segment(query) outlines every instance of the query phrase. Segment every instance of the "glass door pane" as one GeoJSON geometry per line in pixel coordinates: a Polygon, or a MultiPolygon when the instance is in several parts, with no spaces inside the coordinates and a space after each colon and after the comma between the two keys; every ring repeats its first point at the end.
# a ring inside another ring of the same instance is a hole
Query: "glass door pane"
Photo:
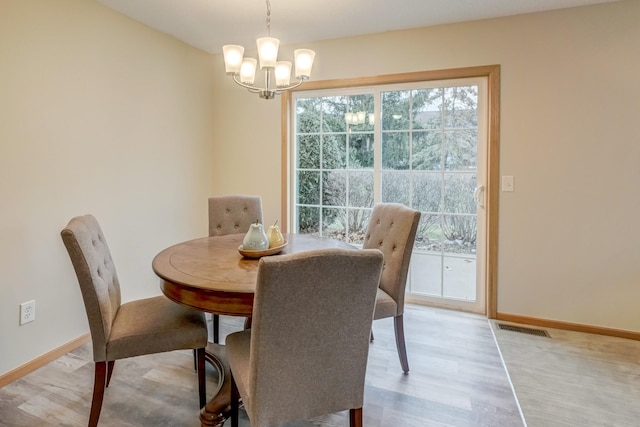
{"type": "Polygon", "coordinates": [[[295,137],[295,198],[294,231],[300,233],[308,233],[345,241],[358,245],[362,244],[371,209],[374,203],[374,128],[375,122],[373,93],[353,95],[323,96],[300,98],[296,100],[295,137]]]}
{"type": "Polygon", "coordinates": [[[486,97],[484,91],[486,79],[466,79],[443,82],[427,82],[364,88],[312,92],[295,96],[294,141],[293,231],[338,239],[361,246],[373,205],[379,202],[397,202],[421,211],[407,287],[410,299],[484,313],[484,280],[480,270],[484,268],[483,248],[484,234],[484,211],[476,206],[477,189],[486,181],[484,166],[486,97]]]}
{"type": "Polygon", "coordinates": [[[421,211],[422,215],[412,258],[409,292],[414,295],[476,302],[477,284],[477,210],[473,194],[478,184],[477,166],[478,162],[478,86],[471,85],[410,90],[383,91],[381,95],[382,122],[381,131],[381,201],[402,203],[421,211]]]}

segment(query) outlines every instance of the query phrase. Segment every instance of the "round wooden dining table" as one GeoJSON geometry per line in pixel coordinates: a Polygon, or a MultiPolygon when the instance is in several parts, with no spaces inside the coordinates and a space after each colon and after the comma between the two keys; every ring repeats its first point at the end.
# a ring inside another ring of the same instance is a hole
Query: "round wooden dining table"
{"type": "MultiPolygon", "coordinates": [[[[240,254],[239,250],[245,234],[231,234],[224,236],[205,237],[180,243],[163,250],[153,260],[152,265],[154,273],[161,278],[160,285],[163,294],[175,302],[205,312],[226,315],[251,317],[252,313],[254,295],[259,262],[259,258],[247,258],[240,254]]],[[[214,397],[202,409],[200,414],[201,426],[222,427],[230,410],[230,389],[229,372],[223,345],[209,343],[207,347],[207,359],[218,372],[218,382],[214,397]]],[[[355,249],[352,245],[341,241],[309,235],[286,233],[284,237],[287,243],[281,252],[272,256],[296,253],[318,249],[338,248],[355,249]]]]}

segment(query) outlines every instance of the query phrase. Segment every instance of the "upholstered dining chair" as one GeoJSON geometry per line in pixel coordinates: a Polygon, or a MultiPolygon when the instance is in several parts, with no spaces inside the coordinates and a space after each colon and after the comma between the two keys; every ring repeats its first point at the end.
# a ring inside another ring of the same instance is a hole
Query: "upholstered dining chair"
{"type": "Polygon", "coordinates": [[[210,197],[208,201],[209,223],[209,236],[218,236],[239,233],[245,233],[249,230],[250,226],[258,221],[263,224],[262,201],[260,196],[234,194],[222,196],[210,197]]]}
{"type": "Polygon", "coordinates": [[[207,343],[207,326],[203,313],[179,305],[162,296],[153,297],[129,302],[122,304],[119,278],[104,235],[95,217],[91,215],[73,217],[61,232],[62,239],[72,262],[80,287],[89,323],[95,367],[93,396],[88,427],[97,426],[106,389],[109,385],[116,360],[136,356],[191,348],[196,351],[200,408],[206,404],[205,375],[205,347],[207,343]]]}
{"type": "MultiPolygon", "coordinates": [[[[262,204],[261,196],[234,194],[230,195],[211,197],[208,200],[209,226],[209,236],[220,236],[229,234],[246,233],[249,229],[251,224],[258,222],[263,223],[262,204]]],[[[219,343],[219,315],[213,314],[212,318],[213,328],[213,343],[219,343]]]]}
{"type": "Polygon", "coordinates": [[[251,329],[230,334],[226,341],[226,352],[231,373],[231,426],[238,427],[239,396],[241,397],[252,427],[266,427],[279,425],[283,422],[301,420],[348,409],[350,413],[350,427],[361,427],[365,377],[371,326],[378,282],[381,272],[383,257],[379,250],[320,249],[300,253],[262,258],[259,263],[251,329]]]}
{"type": "Polygon", "coordinates": [[[391,317],[394,319],[396,345],[402,369],[405,374],[409,371],[408,361],[405,342],[403,320],[405,293],[408,270],[420,216],[420,212],[396,203],[379,203],[374,206],[365,235],[363,249],[380,249],[384,256],[384,266],[377,293],[374,315],[374,320],[391,317]]]}

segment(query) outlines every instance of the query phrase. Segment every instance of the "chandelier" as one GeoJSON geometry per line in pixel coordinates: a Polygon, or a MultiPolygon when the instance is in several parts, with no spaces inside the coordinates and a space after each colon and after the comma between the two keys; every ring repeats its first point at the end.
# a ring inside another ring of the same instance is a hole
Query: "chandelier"
{"type": "Polygon", "coordinates": [[[266,19],[267,37],[257,38],[257,44],[260,70],[264,70],[264,87],[258,87],[254,85],[257,65],[257,60],[253,58],[244,58],[244,47],[239,45],[223,45],[223,51],[226,74],[231,76],[236,83],[254,93],[258,93],[261,99],[272,99],[283,92],[300,86],[304,81],[309,79],[315,55],[314,51],[307,49],[298,49],[294,51],[295,63],[295,78],[298,82],[290,83],[292,63],[288,61],[277,61],[280,40],[270,37],[270,19],[271,9],[270,0],[266,1],[267,10],[266,19]]]}
{"type": "Polygon", "coordinates": [[[365,124],[365,120],[368,116],[369,123],[372,127],[375,121],[375,117],[374,113],[368,113],[368,114],[364,111],[359,111],[357,112],[348,112],[344,113],[345,122],[349,125],[358,125],[365,124]]]}

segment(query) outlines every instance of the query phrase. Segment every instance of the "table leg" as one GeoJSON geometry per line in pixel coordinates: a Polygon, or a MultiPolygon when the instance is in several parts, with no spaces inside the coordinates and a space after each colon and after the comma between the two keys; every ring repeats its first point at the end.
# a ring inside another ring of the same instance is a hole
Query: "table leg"
{"type": "Polygon", "coordinates": [[[207,346],[205,359],[218,371],[219,376],[217,389],[213,398],[201,410],[200,415],[201,427],[222,427],[230,413],[230,392],[231,388],[230,379],[230,372],[226,358],[225,345],[211,344],[207,346]]]}

